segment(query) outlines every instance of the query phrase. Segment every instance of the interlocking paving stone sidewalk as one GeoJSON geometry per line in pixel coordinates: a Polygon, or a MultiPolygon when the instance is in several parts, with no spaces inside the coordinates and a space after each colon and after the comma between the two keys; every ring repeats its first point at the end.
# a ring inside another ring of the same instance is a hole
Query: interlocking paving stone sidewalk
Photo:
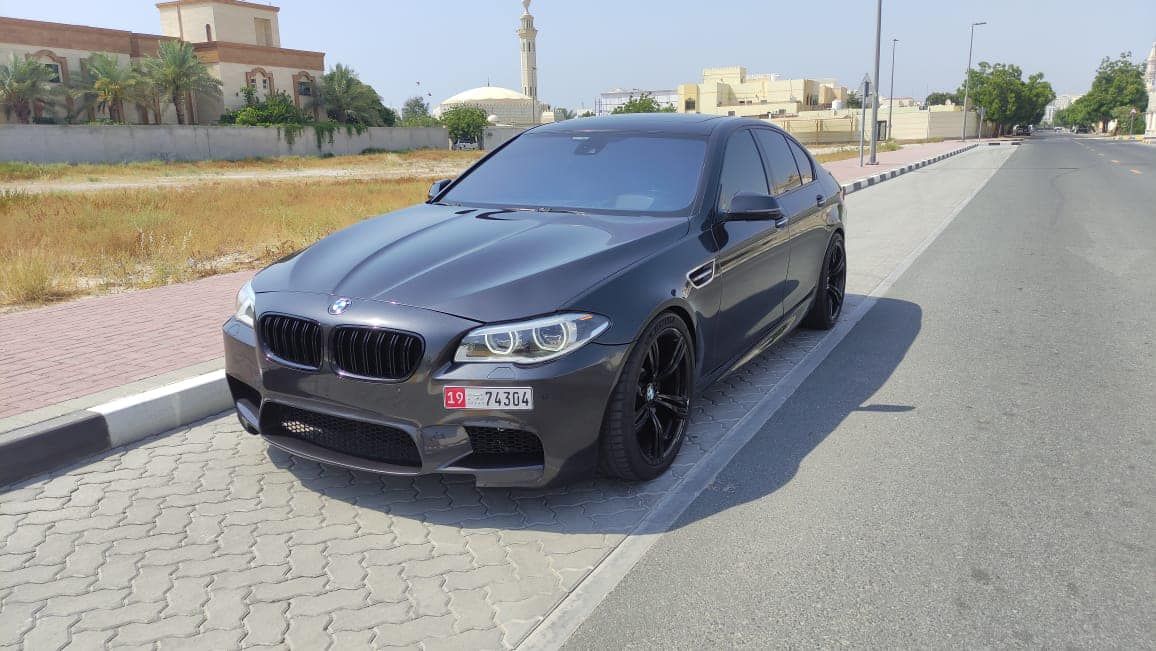
{"type": "MultiPolygon", "coordinates": [[[[243,432],[230,415],[125,447],[111,455],[11,486],[0,497],[0,644],[30,648],[130,646],[221,648],[275,644],[301,648],[507,648],[515,646],[637,525],[649,511],[825,334],[801,330],[733,375],[715,384],[696,402],[686,444],[670,473],[646,485],[599,479],[556,488],[529,490],[476,489],[470,478],[436,476],[405,480],[327,467],[268,449],[261,439],[243,432]]],[[[848,311],[862,298],[848,296],[848,311]]]]}

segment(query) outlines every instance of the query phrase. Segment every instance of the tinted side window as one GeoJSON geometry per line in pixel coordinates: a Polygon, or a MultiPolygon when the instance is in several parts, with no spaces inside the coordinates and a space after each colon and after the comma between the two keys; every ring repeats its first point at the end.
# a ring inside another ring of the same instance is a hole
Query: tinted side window
{"type": "Polygon", "coordinates": [[[732,197],[739,192],[768,193],[767,178],[756,146],[750,131],[743,130],[732,134],[727,144],[720,181],[720,190],[719,209],[724,212],[729,210],[732,197]]]}
{"type": "Polygon", "coordinates": [[[797,187],[801,185],[799,170],[787,142],[783,136],[773,131],[765,129],[756,130],[757,137],[762,145],[772,181],[772,194],[779,195],[797,187]]]}
{"type": "Polygon", "coordinates": [[[788,143],[796,161],[798,168],[800,171],[802,184],[807,184],[814,180],[814,174],[811,160],[806,153],[799,145],[792,141],[788,140],[788,143]]]}

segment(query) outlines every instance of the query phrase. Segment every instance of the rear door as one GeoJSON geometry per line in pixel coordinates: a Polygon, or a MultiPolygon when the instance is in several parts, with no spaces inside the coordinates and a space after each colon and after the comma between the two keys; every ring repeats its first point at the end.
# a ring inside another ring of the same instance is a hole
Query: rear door
{"type": "Polygon", "coordinates": [[[768,177],[751,130],[743,129],[732,134],[727,142],[719,184],[718,202],[715,213],[714,233],[718,247],[716,282],[722,283],[722,302],[708,368],[713,370],[754,346],[766,330],[783,316],[782,304],[789,257],[787,230],[772,219],[757,221],[728,221],[724,219],[734,195],[740,192],[769,193],[768,177]]]}
{"type": "Polygon", "coordinates": [[[785,287],[784,310],[788,313],[811,296],[817,283],[827,238],[825,208],[829,198],[823,195],[820,183],[815,182],[816,173],[811,159],[794,140],[773,129],[759,129],[756,134],[772,179],[772,191],[778,199],[785,215],[789,216],[790,256],[785,287]]]}

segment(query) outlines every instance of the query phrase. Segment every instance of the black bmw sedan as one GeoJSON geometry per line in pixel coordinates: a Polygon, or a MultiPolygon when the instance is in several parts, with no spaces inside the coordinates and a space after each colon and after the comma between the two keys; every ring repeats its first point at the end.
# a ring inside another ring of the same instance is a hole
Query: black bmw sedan
{"type": "Polygon", "coordinates": [[[667,470],[682,445],[696,392],[754,357],[798,326],[830,328],[841,313],[845,286],[844,207],[840,185],[791,136],[763,121],[695,115],[655,114],[576,119],[531,129],[499,147],[456,179],[434,183],[426,203],[363,221],[265,268],[238,292],[236,314],[224,326],[227,378],[242,426],[293,455],[350,468],[395,475],[455,473],[474,475],[479,486],[536,486],[602,471],[627,480],[650,480],[667,470]]]}

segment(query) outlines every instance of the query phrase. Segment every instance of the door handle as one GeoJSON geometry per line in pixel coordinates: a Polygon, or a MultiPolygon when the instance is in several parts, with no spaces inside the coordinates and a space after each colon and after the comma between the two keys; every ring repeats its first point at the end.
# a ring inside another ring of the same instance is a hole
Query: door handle
{"type": "Polygon", "coordinates": [[[818,207],[822,207],[824,203],[824,198],[821,194],[816,196],[816,203],[818,207]]]}
{"type": "Polygon", "coordinates": [[[780,230],[787,228],[789,221],[789,217],[782,217],[775,220],[775,229],[780,230]]]}

